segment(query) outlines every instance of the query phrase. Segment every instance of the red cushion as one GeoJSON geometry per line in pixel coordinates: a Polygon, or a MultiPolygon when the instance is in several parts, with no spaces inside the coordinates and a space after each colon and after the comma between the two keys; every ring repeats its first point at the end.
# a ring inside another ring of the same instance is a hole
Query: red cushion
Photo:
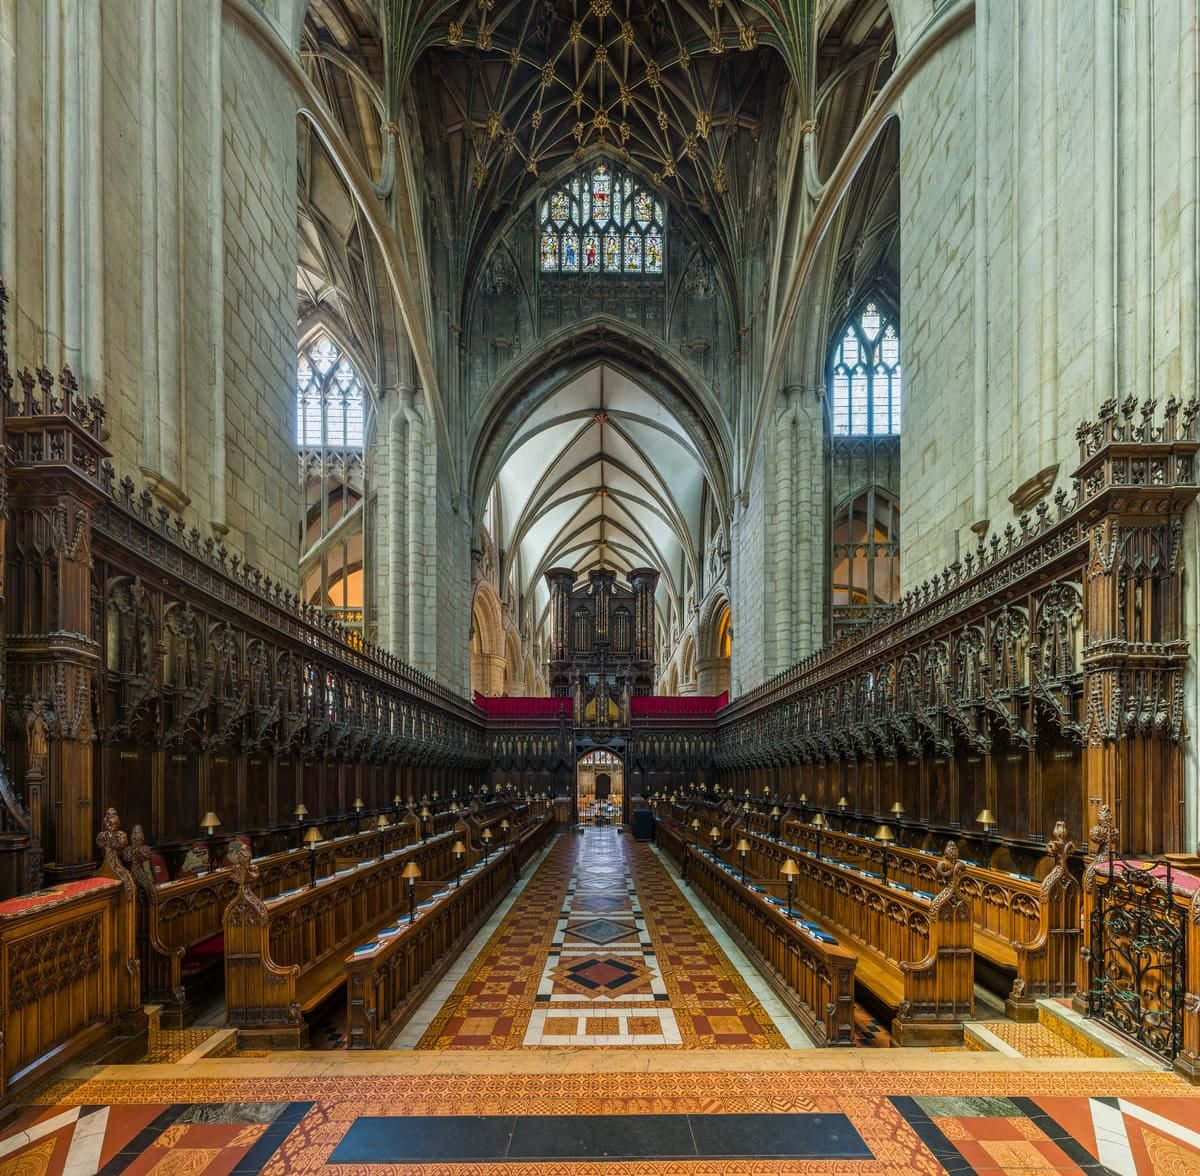
{"type": "Polygon", "coordinates": [[[224,938],[223,933],[218,933],[192,946],[185,954],[183,961],[184,971],[197,971],[211,966],[224,956],[224,938]]]}

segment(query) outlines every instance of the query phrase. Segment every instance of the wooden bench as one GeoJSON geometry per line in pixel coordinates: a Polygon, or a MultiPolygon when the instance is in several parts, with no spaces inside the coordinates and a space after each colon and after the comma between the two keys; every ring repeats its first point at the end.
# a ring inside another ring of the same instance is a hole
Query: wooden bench
{"type": "Polygon", "coordinates": [[[225,983],[228,1024],[239,1029],[239,1036],[278,1048],[304,1048],[308,1039],[308,1015],[344,982],[342,965],[347,951],[367,940],[402,913],[408,913],[409,887],[402,874],[409,861],[418,864],[423,881],[415,889],[419,901],[455,873],[452,849],[456,834],[448,832],[355,866],[265,900],[250,887],[257,879],[257,868],[244,858],[235,869],[237,892],[223,914],[225,983]]]}
{"type": "Polygon", "coordinates": [[[825,942],[786,913],[776,900],[775,888],[741,881],[739,873],[704,851],[690,850],[681,829],[664,821],[656,829],[660,847],[683,867],[688,881],[747,954],[817,1044],[824,1046],[853,1046],[855,954],[835,942],[825,942]]]}
{"type": "Polygon", "coordinates": [[[901,1045],[942,1045],[962,1042],[963,1020],[972,1014],[974,975],[973,929],[970,904],[961,891],[965,868],[952,841],[948,843],[938,871],[940,890],[931,894],[897,887],[844,863],[835,862],[783,841],[747,830],[742,833],[753,848],[747,855],[747,871],[765,879],[780,879],[780,866],[791,857],[800,871],[794,883],[793,905],[858,955],[855,979],[892,1012],[892,1037],[901,1045]]]}
{"type": "MultiPolygon", "coordinates": [[[[194,1000],[207,984],[216,989],[224,959],[222,913],[239,888],[231,865],[156,885],[149,863],[152,851],[136,828],[125,855],[139,889],[139,939],[143,968],[143,999],[161,1004],[160,1024],[174,1028],[186,1026],[194,1015],[194,1000]]],[[[417,839],[415,824],[407,818],[380,830],[345,835],[319,843],[314,851],[296,848],[252,859],[258,871],[256,891],[263,899],[306,884],[314,866],[320,878],[362,858],[377,857],[381,846],[388,852],[411,844],[417,839]]]]}
{"type": "Polygon", "coordinates": [[[518,874],[519,841],[490,853],[487,861],[475,861],[460,878],[442,883],[417,910],[415,920],[410,923],[406,913],[372,939],[359,945],[343,962],[342,969],[347,992],[349,1048],[387,1048],[457,956],[511,888],[518,874]]]}
{"type": "MultiPolygon", "coordinates": [[[[1043,879],[967,863],[960,890],[971,905],[975,953],[1010,977],[1005,1009],[1010,1017],[1021,1022],[1037,1020],[1037,999],[1070,997],[1076,990],[1080,924],[1079,889],[1066,862],[1071,848],[1065,824],[1059,821],[1045,849],[1052,865],[1043,879]]],[[[938,890],[938,856],[926,850],[887,844],[888,879],[925,891],[938,890]]],[[[881,874],[885,845],[881,840],[824,829],[821,834],[822,851],[856,867],[881,874]]],[[[788,818],[781,822],[783,840],[815,852],[816,829],[804,822],[788,818]]]]}

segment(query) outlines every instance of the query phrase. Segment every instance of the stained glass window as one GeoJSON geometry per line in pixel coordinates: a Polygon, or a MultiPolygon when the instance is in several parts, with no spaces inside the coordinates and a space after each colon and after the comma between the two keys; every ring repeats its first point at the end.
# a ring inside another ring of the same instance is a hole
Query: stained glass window
{"type": "Polygon", "coordinates": [[[302,350],[298,360],[297,421],[297,445],[304,449],[363,449],[365,390],[361,378],[347,355],[328,335],[322,332],[314,337],[302,350]]]}
{"type": "Polygon", "coordinates": [[[900,433],[902,393],[902,371],[900,359],[900,337],[896,318],[879,299],[866,302],[846,326],[834,347],[830,359],[830,380],[833,434],[842,436],[887,435],[900,433]]]}
{"type": "Polygon", "coordinates": [[[587,166],[541,201],[539,228],[539,266],[543,273],[613,273],[662,275],[664,265],[665,239],[665,213],[662,201],[636,179],[601,162],[587,166]]]}

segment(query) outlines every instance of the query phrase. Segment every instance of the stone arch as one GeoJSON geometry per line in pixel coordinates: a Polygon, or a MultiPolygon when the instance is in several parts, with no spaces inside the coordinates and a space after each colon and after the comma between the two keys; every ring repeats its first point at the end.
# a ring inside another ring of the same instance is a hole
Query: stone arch
{"type": "Polygon", "coordinates": [[[488,695],[499,695],[504,692],[506,659],[505,638],[502,607],[494,586],[488,581],[481,581],[477,587],[472,603],[470,670],[472,692],[488,695]]]}
{"type": "Polygon", "coordinates": [[[519,696],[526,693],[524,666],[520,638],[515,629],[510,626],[504,634],[504,653],[505,657],[504,674],[504,694],[512,696],[519,696]]]}
{"type": "Polygon", "coordinates": [[[706,603],[701,612],[697,627],[697,693],[704,695],[718,695],[729,690],[732,637],[732,616],[729,598],[722,592],[716,592],[706,603]]]}
{"type": "Polygon", "coordinates": [[[733,482],[733,437],[722,409],[701,376],[679,356],[637,328],[606,315],[598,315],[584,322],[561,328],[523,356],[498,380],[476,418],[471,437],[472,458],[469,473],[472,506],[479,514],[506,455],[507,448],[530,413],[567,383],[602,362],[626,374],[670,411],[696,449],[723,521],[733,482]]]}
{"type": "Polygon", "coordinates": [[[680,674],[680,688],[686,692],[695,690],[697,673],[696,660],[696,644],[692,634],[688,633],[683,639],[679,656],[680,674]]]}

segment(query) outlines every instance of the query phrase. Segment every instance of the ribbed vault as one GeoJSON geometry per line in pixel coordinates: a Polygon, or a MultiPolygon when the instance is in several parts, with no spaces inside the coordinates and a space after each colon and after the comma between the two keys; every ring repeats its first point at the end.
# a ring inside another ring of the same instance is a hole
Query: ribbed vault
{"type": "Polygon", "coordinates": [[[600,565],[624,573],[637,566],[653,566],[661,572],[663,589],[678,597],[685,577],[694,582],[701,543],[701,516],[706,484],[705,464],[697,444],[664,403],[631,375],[610,363],[599,362],[561,385],[526,416],[507,442],[495,478],[491,524],[496,541],[504,551],[508,590],[534,603],[534,616],[540,621],[548,599],[541,574],[552,566],[569,566],[581,575],[600,565]]]}

